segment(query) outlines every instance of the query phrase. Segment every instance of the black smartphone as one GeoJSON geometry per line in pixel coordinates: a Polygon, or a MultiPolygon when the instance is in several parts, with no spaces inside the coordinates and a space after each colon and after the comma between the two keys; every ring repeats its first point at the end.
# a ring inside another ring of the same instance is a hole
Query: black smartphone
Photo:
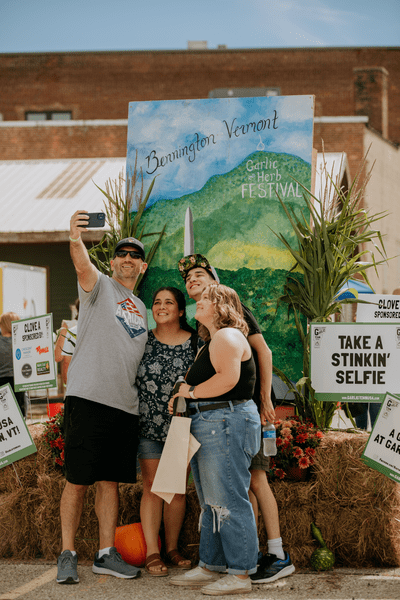
{"type": "Polygon", "coordinates": [[[80,225],[80,227],[95,228],[100,227],[104,227],[105,225],[105,213],[101,212],[96,212],[98,213],[82,213],[83,216],[88,216],[89,218],[88,222],[84,225],[80,225]]]}

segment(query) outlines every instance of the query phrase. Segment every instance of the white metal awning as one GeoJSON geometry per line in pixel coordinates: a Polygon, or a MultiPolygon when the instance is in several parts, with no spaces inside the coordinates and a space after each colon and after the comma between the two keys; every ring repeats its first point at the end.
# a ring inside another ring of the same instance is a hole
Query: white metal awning
{"type": "Polygon", "coordinates": [[[120,172],[125,169],[126,158],[96,158],[92,159],[69,159],[13,161],[0,161],[0,202],[1,208],[0,235],[3,240],[13,233],[68,232],[70,219],[75,211],[81,209],[91,212],[102,211],[104,195],[97,189],[95,183],[104,190],[107,179],[117,180],[120,172]]]}

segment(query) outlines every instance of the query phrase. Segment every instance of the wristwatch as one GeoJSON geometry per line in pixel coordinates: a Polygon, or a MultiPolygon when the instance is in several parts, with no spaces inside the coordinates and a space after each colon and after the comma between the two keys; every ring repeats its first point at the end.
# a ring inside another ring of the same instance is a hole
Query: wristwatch
{"type": "Polygon", "coordinates": [[[197,399],[193,392],[194,392],[195,386],[191,386],[189,389],[189,395],[191,399],[196,400],[197,400],[197,399]]]}

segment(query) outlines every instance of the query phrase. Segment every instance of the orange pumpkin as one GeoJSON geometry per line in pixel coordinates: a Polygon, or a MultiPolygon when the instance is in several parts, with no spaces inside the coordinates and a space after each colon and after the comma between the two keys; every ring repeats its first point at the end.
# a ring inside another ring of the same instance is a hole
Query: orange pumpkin
{"type": "MultiPolygon", "coordinates": [[[[116,528],[115,541],[115,546],[123,559],[126,563],[139,567],[145,566],[146,552],[147,548],[142,528],[141,523],[131,523],[133,524],[124,525],[116,528]]],[[[161,540],[159,536],[158,541],[159,550],[161,548],[161,540]]]]}

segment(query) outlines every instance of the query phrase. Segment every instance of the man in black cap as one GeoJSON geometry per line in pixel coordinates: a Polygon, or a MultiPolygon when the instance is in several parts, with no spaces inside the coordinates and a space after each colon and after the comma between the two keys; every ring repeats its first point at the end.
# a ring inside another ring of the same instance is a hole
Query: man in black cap
{"type": "MultiPolygon", "coordinates": [[[[263,455],[262,444],[259,453],[253,458],[250,466],[251,476],[251,483],[249,496],[252,503],[256,519],[258,515],[258,506],[260,506],[267,532],[268,542],[268,553],[262,557],[256,573],[250,576],[254,583],[271,582],[294,573],[295,568],[291,561],[289,554],[283,550],[280,532],[278,507],[275,498],[269,485],[266,473],[269,469],[269,459],[263,455]]],[[[254,316],[246,306],[242,304],[244,318],[249,327],[248,341],[253,351],[257,369],[257,377],[254,398],[259,410],[262,425],[266,425],[267,421],[274,423],[275,419],[275,412],[271,399],[272,375],[272,353],[265,341],[260,328],[254,316]]],[[[215,268],[211,265],[206,257],[200,254],[194,254],[183,257],[178,263],[178,269],[185,282],[187,294],[197,302],[208,285],[220,282],[215,268]]]]}
{"type": "Polygon", "coordinates": [[[79,583],[75,540],[87,488],[97,481],[95,507],[99,525],[99,550],[94,557],[93,573],[113,575],[120,578],[136,578],[140,573],[139,569],[124,562],[114,546],[115,532],[118,514],[118,482],[136,483],[136,453],[139,437],[139,412],[138,393],[135,383],[137,368],[142,357],[147,339],[147,316],[145,306],[133,293],[137,278],[147,269],[143,244],[135,238],[126,238],[118,241],[111,262],[112,278],[100,273],[91,262],[86,248],[81,238],[81,232],[86,231],[87,211],[77,211],[70,220],[70,252],[77,275],[80,304],[79,326],[74,353],[69,368],[64,417],[66,483],[60,505],[63,549],[58,561],[57,583],[79,583]]]}

